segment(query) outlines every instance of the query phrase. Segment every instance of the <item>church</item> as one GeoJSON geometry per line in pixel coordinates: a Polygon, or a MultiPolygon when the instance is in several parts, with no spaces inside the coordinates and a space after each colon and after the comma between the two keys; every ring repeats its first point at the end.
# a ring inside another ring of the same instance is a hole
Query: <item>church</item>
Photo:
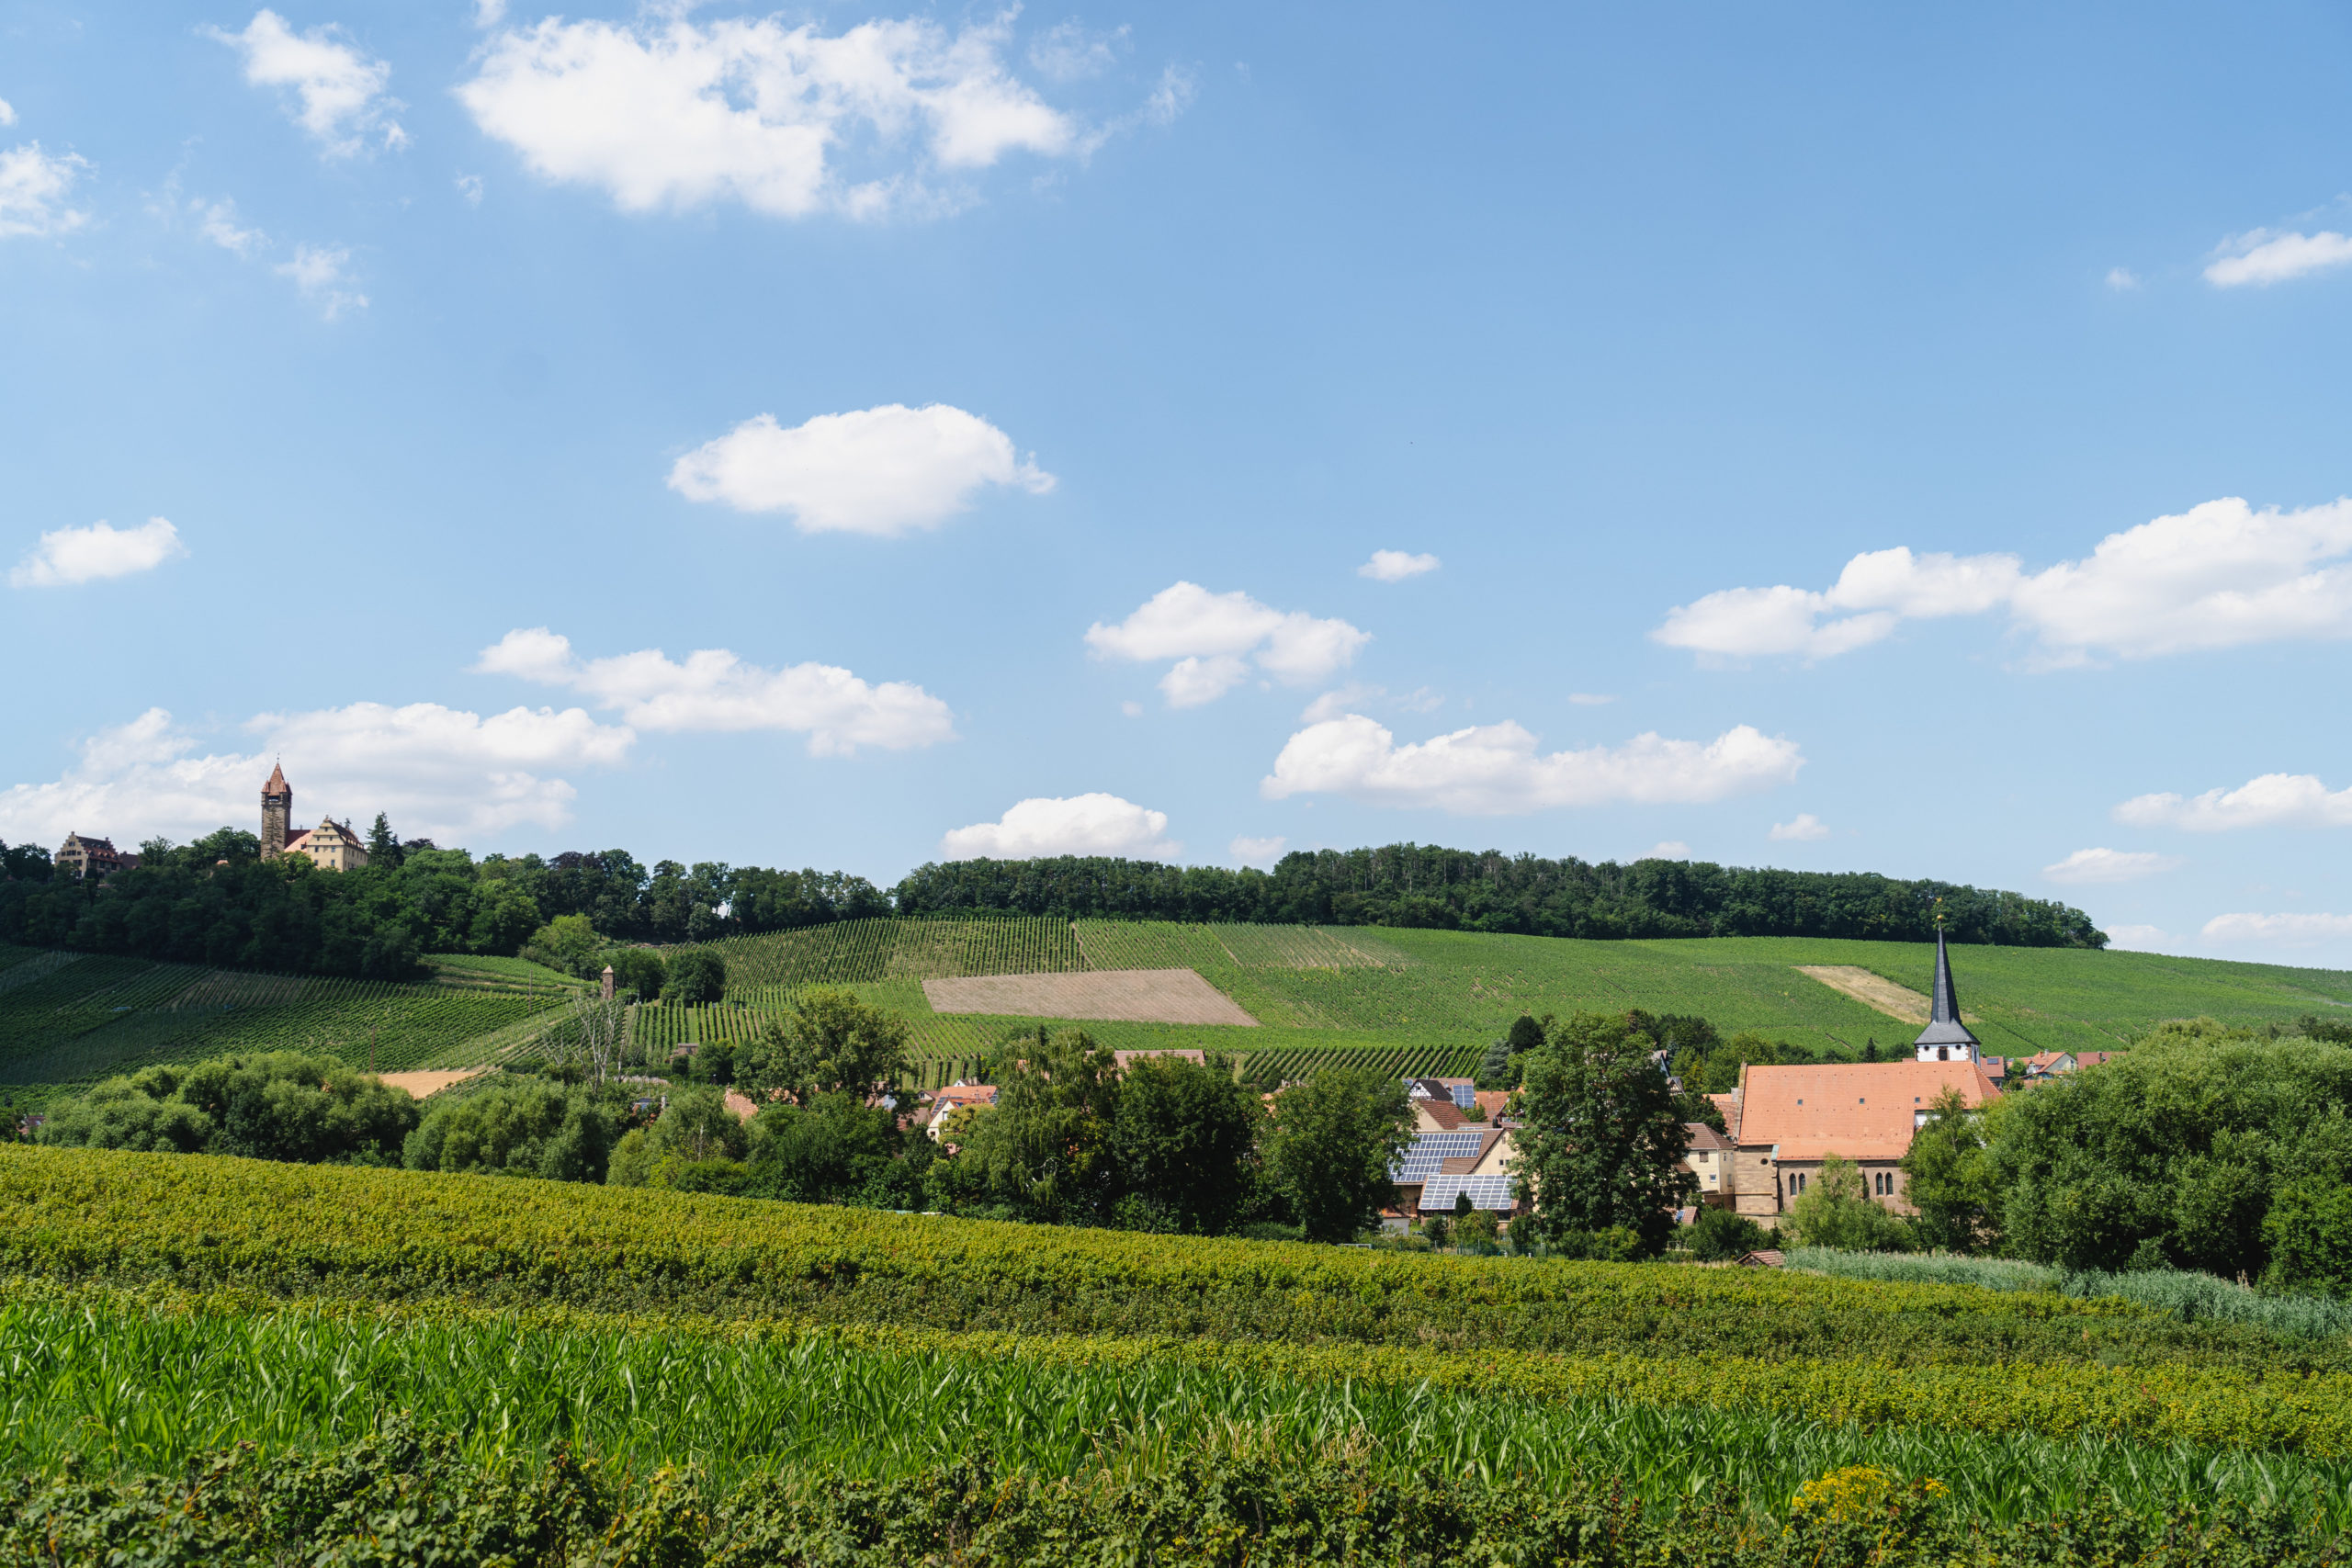
{"type": "Polygon", "coordinates": [[[321,869],[339,871],[361,868],[368,864],[368,853],[361,839],[349,825],[324,817],[317,827],[306,829],[291,829],[292,792],[279,765],[275,765],[262,793],[261,856],[266,861],[287,853],[303,854],[321,869]]]}

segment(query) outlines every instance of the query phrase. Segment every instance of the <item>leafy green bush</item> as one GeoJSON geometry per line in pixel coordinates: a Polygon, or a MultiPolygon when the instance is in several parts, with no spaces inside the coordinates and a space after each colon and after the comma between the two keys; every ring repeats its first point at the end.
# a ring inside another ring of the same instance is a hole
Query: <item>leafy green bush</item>
{"type": "Polygon", "coordinates": [[[393,1163],[420,1114],[413,1097],[331,1059],[281,1052],[224,1057],[185,1067],[160,1066],[107,1081],[58,1111],[41,1129],[41,1143],[58,1146],[219,1154],[288,1162],[393,1163]]]}
{"type": "Polygon", "coordinates": [[[1834,1155],[1828,1155],[1781,1223],[1785,1236],[1801,1246],[1860,1252],[1907,1251],[1912,1247],[1910,1224],[1876,1201],[1867,1191],[1861,1173],[1852,1163],[1834,1155]]]}
{"type": "Polygon", "coordinates": [[[2280,1293],[2312,1293],[2352,1299],[2352,1187],[2333,1176],[2304,1178],[2279,1190],[2264,1222],[2264,1235],[2271,1256],[2264,1285],[2280,1293]]]}
{"type": "Polygon", "coordinates": [[[408,1169],[513,1175],[572,1181],[603,1182],[616,1131],[614,1115],[582,1094],[569,1094],[551,1082],[528,1081],[509,1086],[496,1086],[456,1101],[432,1108],[404,1143],[402,1159],[408,1169]]]}
{"type": "Polygon", "coordinates": [[[1733,1261],[1751,1252],[1770,1248],[1773,1243],[1773,1235],[1753,1221],[1730,1210],[1709,1207],[1702,1209],[1688,1234],[1687,1245],[1699,1260],[1710,1262],[1733,1261]]]}

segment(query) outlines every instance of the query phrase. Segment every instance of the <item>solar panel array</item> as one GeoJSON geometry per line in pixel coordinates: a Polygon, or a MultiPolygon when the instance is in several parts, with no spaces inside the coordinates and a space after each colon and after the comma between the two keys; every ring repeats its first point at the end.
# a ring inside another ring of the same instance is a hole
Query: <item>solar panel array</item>
{"type": "Polygon", "coordinates": [[[1392,1174],[1392,1180],[1403,1182],[1421,1181],[1437,1176],[1444,1158],[1475,1156],[1480,1152],[1484,1134],[1476,1133],[1436,1133],[1418,1135],[1392,1174]]]}
{"type": "Polygon", "coordinates": [[[1452,1087],[1451,1093],[1453,1103],[1459,1108],[1466,1111],[1474,1108],[1477,1104],[1476,1084],[1463,1084],[1452,1087]]]}
{"type": "Polygon", "coordinates": [[[1511,1178],[1505,1174],[1466,1176],[1432,1176],[1423,1187],[1419,1206],[1423,1214],[1452,1210],[1457,1192],[1468,1192],[1474,1209],[1506,1212],[1516,1206],[1511,1192],[1511,1178]]]}

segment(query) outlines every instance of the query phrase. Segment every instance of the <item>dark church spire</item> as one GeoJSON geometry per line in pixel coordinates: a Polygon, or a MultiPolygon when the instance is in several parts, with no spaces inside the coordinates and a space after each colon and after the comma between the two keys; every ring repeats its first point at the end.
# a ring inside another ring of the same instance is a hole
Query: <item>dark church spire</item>
{"type": "Polygon", "coordinates": [[[1944,932],[1939,917],[1937,931],[1937,954],[1932,995],[1930,1021],[1914,1042],[1923,1059],[1941,1059],[1928,1055],[1926,1048],[1967,1046],[1972,1056],[1980,1043],[1962,1022],[1951,970],[1944,932]]]}

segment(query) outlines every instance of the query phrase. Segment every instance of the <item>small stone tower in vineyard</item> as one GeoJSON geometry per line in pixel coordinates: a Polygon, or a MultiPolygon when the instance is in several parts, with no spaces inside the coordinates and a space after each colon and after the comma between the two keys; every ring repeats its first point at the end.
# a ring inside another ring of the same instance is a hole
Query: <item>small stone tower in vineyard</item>
{"type": "Polygon", "coordinates": [[[275,766],[262,794],[261,856],[266,861],[284,854],[288,838],[291,809],[291,790],[283,774],[281,766],[275,766]]]}

